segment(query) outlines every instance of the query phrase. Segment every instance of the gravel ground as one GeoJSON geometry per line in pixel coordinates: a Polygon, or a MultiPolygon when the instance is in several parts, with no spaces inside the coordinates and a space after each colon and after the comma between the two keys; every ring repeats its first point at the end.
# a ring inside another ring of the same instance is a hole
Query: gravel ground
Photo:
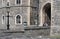
{"type": "Polygon", "coordinates": [[[60,39],[60,38],[52,38],[41,36],[33,36],[35,37],[28,35],[27,35],[23,33],[0,33],[0,39],[60,39]]]}

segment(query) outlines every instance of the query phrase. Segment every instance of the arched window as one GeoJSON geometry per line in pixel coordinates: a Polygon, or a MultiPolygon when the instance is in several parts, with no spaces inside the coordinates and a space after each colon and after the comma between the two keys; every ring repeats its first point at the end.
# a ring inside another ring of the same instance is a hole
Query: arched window
{"type": "Polygon", "coordinates": [[[21,23],[21,17],[22,16],[18,15],[16,17],[16,23],[19,24],[21,23]]]}
{"type": "Polygon", "coordinates": [[[15,20],[15,24],[22,24],[22,16],[18,14],[17,16],[16,14],[15,20]]]}

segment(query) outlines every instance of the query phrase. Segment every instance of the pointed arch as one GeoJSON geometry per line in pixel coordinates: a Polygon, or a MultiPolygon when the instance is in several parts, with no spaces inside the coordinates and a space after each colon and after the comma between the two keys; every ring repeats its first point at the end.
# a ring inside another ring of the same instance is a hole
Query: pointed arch
{"type": "Polygon", "coordinates": [[[43,7],[42,11],[43,13],[43,17],[42,15],[43,19],[43,25],[46,24],[50,26],[51,26],[51,3],[46,3],[43,7]]]}
{"type": "Polygon", "coordinates": [[[18,14],[17,14],[15,18],[15,24],[22,24],[22,16],[18,14]]]}

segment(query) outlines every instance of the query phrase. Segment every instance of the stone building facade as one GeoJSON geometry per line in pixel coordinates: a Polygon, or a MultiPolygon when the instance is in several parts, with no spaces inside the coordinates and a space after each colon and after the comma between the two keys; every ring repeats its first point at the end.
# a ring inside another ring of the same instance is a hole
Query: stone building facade
{"type": "Polygon", "coordinates": [[[9,26],[9,29],[12,30],[24,30],[24,27],[32,27],[37,26],[37,25],[42,27],[43,26],[47,26],[51,27],[51,34],[55,34],[53,35],[60,33],[60,27],[59,29],[60,23],[60,14],[59,16],[60,10],[60,0],[0,0],[0,29],[7,29],[7,26],[9,26]]]}
{"type": "Polygon", "coordinates": [[[37,19],[36,19],[36,23],[34,19],[35,19],[34,17],[38,18],[35,16],[37,16],[39,5],[37,0],[31,0],[33,1],[29,0],[0,0],[1,5],[0,3],[1,7],[0,5],[0,18],[1,16],[0,22],[1,20],[0,26],[1,24],[0,29],[7,29],[8,25],[11,31],[12,30],[16,30],[14,29],[19,30],[23,30],[25,26],[26,27],[29,27],[33,25],[33,26],[37,23],[37,19]],[[34,3],[33,4],[33,2],[34,2],[34,3]],[[31,24],[31,25],[30,26],[30,24],[31,24]]]}

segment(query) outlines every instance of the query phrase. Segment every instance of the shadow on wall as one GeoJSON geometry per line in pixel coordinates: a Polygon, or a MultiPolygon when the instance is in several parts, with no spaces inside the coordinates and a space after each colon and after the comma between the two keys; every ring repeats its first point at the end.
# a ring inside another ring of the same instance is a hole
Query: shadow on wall
{"type": "Polygon", "coordinates": [[[44,21],[43,26],[50,26],[51,24],[51,3],[46,3],[48,4],[44,5],[43,10],[43,16],[44,14],[43,21],[44,21]]]}

